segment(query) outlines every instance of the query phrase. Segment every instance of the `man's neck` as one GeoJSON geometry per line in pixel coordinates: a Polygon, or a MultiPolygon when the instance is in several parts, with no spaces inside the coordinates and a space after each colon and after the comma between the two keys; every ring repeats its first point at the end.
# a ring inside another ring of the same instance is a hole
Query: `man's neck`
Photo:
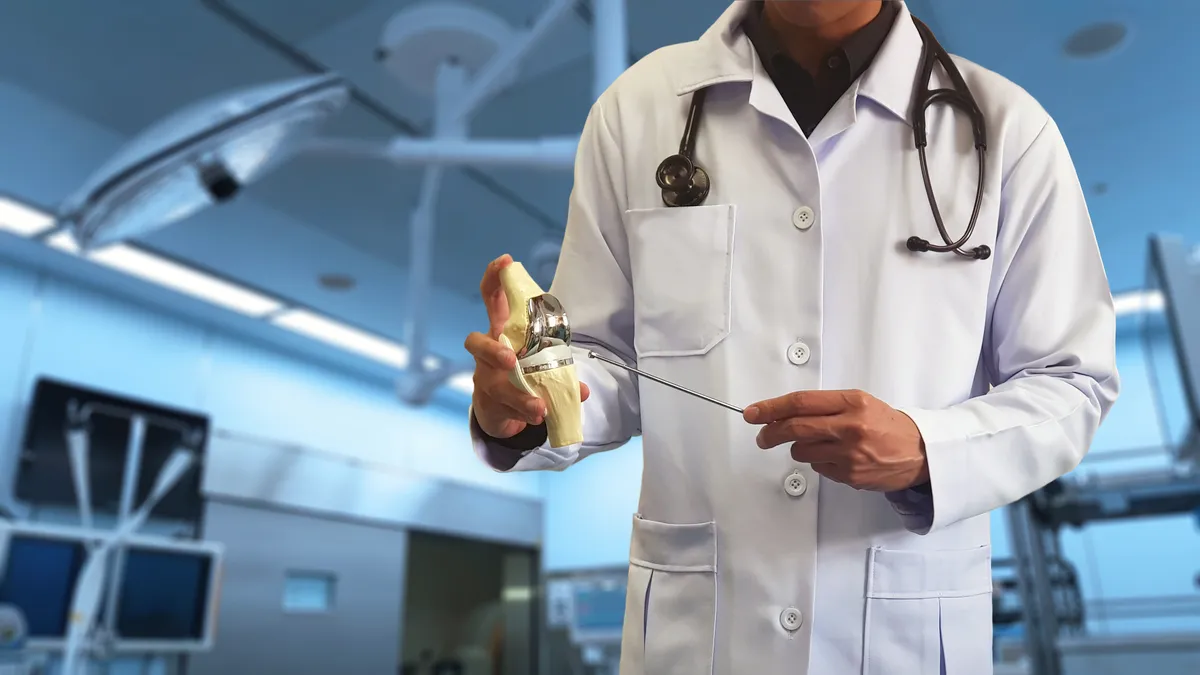
{"type": "Polygon", "coordinates": [[[811,72],[816,72],[824,58],[851,36],[875,19],[882,9],[882,0],[849,1],[845,0],[807,0],[802,17],[797,16],[793,0],[767,0],[763,9],[764,18],[778,37],[783,48],[798,64],[811,72]]]}

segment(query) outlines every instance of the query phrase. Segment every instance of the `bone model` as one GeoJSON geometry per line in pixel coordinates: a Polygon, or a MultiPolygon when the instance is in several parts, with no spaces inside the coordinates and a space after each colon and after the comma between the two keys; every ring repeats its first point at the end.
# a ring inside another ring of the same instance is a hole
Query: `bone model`
{"type": "MultiPolygon", "coordinates": [[[[539,332],[546,324],[534,315],[540,300],[550,299],[557,308],[557,301],[546,295],[521,264],[514,261],[500,272],[500,278],[508,303],[510,315],[499,338],[518,354],[518,364],[510,375],[513,385],[545,401],[547,410],[546,421],[549,443],[552,448],[559,448],[582,442],[582,409],[579,380],[576,373],[568,331],[565,342],[558,340],[542,340],[539,332]]],[[[565,323],[565,312],[558,316],[565,323]]]]}

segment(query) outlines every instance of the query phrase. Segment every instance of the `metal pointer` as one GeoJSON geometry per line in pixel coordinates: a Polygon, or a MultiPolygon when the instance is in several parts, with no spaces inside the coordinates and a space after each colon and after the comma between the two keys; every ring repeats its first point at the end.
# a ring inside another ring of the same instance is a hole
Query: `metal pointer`
{"type": "Polygon", "coordinates": [[[588,351],[589,358],[596,359],[638,375],[679,391],[725,408],[740,414],[744,413],[743,409],[663,379],[615,360],[610,359],[600,355],[593,351],[588,351]]]}

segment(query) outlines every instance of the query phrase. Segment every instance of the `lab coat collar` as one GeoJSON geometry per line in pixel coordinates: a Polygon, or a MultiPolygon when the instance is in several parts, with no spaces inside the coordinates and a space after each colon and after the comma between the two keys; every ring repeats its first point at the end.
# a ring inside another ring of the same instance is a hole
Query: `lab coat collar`
{"type": "MultiPolygon", "coordinates": [[[[735,0],[694,46],[696,54],[690,60],[691,65],[677,87],[677,95],[683,96],[712,85],[731,82],[755,82],[765,77],[749,39],[742,33],[741,24],[751,5],[747,0],[735,0]]],[[[911,12],[902,1],[901,7],[892,29],[867,72],[853,85],[849,94],[853,96],[862,95],[878,103],[901,119],[911,124],[911,107],[922,48],[921,38],[913,24],[911,12]]],[[[754,86],[767,98],[758,100],[760,109],[785,121],[791,117],[778,91],[770,94],[775,88],[754,86]]]]}
{"type": "Polygon", "coordinates": [[[874,101],[911,125],[911,107],[915,92],[915,82],[918,76],[922,52],[922,42],[906,4],[902,3],[901,9],[891,30],[870,67],[859,80],[857,93],[874,101]]]}
{"type": "Polygon", "coordinates": [[[741,23],[752,5],[746,0],[736,0],[725,10],[717,21],[692,46],[695,55],[689,59],[689,64],[676,90],[677,95],[684,96],[713,85],[730,82],[749,82],[753,79],[755,59],[752,45],[742,32],[741,23]]]}

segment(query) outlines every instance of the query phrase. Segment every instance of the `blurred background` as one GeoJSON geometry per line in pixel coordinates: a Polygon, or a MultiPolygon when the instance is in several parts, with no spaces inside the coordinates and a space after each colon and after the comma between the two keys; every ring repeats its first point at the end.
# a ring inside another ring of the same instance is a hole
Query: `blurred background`
{"type": "MultiPolygon", "coordinates": [[[[462,337],[485,324],[477,280],[489,259],[510,252],[548,286],[562,233],[576,140],[592,101],[628,64],[667,43],[695,39],[729,6],[719,0],[1,0],[0,19],[0,507],[0,673],[55,672],[86,662],[96,673],[519,675],[615,675],[631,521],[640,485],[639,441],[556,475],[499,475],[474,459],[466,427],[471,381],[462,337]]],[[[1195,675],[1200,658],[1200,247],[1194,188],[1200,174],[1198,4],[1187,0],[910,1],[948,49],[1014,79],[1055,116],[1076,161],[1119,310],[1118,358],[1125,391],[1078,470],[993,517],[997,673],[1195,675]]]]}

